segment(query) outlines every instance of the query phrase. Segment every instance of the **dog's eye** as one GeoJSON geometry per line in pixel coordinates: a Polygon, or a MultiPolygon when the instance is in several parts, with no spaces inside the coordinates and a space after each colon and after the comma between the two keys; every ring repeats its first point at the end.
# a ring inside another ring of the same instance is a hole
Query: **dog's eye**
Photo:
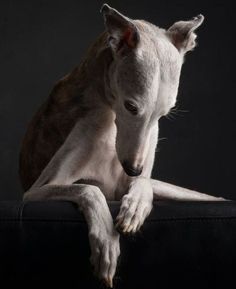
{"type": "Polygon", "coordinates": [[[138,114],[138,110],[136,106],[131,102],[129,101],[125,101],[124,104],[125,108],[131,113],[134,115],[137,115],[138,114]]]}

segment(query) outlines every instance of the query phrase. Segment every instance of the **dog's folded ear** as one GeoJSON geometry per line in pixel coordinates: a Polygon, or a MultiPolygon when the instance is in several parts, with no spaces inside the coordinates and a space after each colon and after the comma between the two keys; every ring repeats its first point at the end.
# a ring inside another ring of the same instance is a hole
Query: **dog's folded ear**
{"type": "Polygon", "coordinates": [[[202,23],[204,20],[204,16],[200,14],[189,21],[179,21],[175,23],[167,30],[167,34],[170,38],[172,42],[180,52],[185,53],[188,51],[193,50],[196,45],[196,44],[195,40],[197,36],[194,32],[202,23]]]}
{"type": "Polygon", "coordinates": [[[105,26],[109,35],[108,40],[110,45],[114,52],[119,53],[121,53],[128,50],[133,49],[136,47],[139,41],[139,34],[137,29],[132,20],[127,17],[123,15],[115,9],[106,4],[104,4],[101,9],[101,13],[102,13],[104,18],[105,26]]]}

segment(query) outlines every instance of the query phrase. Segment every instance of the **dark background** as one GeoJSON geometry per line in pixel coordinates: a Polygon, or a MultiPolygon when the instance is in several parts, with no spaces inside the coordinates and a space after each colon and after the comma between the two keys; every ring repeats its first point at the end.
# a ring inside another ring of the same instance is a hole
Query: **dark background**
{"type": "MultiPolygon", "coordinates": [[[[222,1],[213,1],[214,5],[204,1],[178,1],[119,0],[106,2],[132,18],[143,18],[165,29],[177,20],[185,20],[202,13],[206,18],[204,25],[198,31],[198,47],[187,55],[182,72],[178,100],[178,108],[188,112],[180,112],[172,119],[162,119],[160,123],[160,141],[153,175],[160,179],[201,191],[236,199],[236,194],[234,190],[235,176],[235,149],[236,141],[235,126],[236,122],[235,109],[235,83],[236,79],[235,70],[236,66],[235,59],[235,10],[230,2],[222,1]]],[[[103,1],[88,0],[46,1],[0,0],[0,160],[0,200],[21,199],[22,193],[17,171],[19,147],[28,123],[37,108],[47,96],[56,81],[63,76],[79,63],[87,48],[104,28],[102,18],[99,10],[103,1]]]]}

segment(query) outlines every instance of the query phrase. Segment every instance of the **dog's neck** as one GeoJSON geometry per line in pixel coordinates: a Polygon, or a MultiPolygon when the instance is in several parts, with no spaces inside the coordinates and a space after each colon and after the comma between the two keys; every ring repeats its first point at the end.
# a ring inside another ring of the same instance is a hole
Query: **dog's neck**
{"type": "Polygon", "coordinates": [[[110,86],[109,71],[110,64],[114,61],[111,49],[107,42],[107,32],[102,33],[88,50],[86,55],[80,66],[75,70],[76,75],[75,76],[76,82],[81,86],[82,82],[82,86],[80,89],[86,100],[86,103],[91,103],[92,106],[97,106],[104,105],[111,110],[112,106],[113,96],[110,86]]]}

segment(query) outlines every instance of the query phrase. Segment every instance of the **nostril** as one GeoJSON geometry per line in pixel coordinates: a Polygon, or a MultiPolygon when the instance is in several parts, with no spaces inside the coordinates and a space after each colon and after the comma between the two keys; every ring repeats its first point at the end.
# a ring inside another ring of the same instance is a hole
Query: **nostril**
{"type": "Polygon", "coordinates": [[[122,166],[127,175],[132,176],[137,176],[141,175],[143,167],[138,167],[136,168],[132,166],[129,162],[125,161],[122,164],[122,166]]]}

